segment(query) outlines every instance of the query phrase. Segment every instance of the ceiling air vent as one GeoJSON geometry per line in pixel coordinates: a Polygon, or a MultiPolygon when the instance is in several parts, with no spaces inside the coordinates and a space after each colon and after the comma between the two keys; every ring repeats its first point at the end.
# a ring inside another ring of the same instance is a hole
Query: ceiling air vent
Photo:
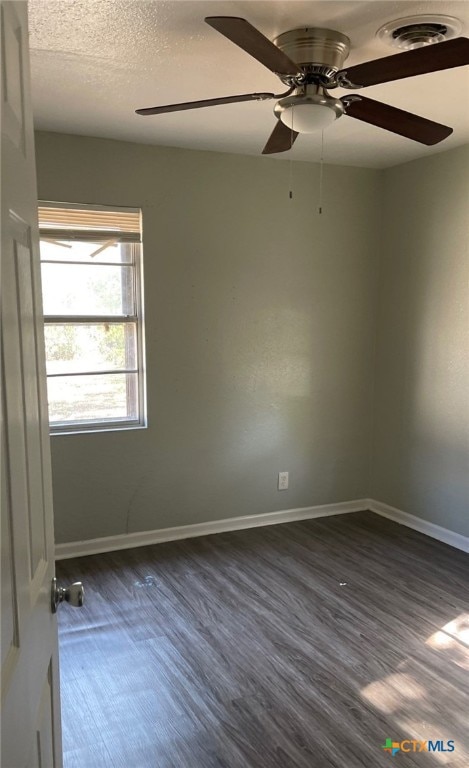
{"type": "Polygon", "coordinates": [[[378,31],[377,35],[383,42],[403,50],[410,50],[445,41],[458,36],[462,28],[461,22],[453,17],[441,15],[426,15],[403,18],[384,24],[378,31]]]}

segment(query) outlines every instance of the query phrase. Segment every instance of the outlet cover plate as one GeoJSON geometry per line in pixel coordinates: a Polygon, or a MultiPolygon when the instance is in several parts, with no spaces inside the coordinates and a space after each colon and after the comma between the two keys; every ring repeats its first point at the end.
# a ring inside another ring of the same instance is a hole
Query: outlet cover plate
{"type": "Polygon", "coordinates": [[[282,471],[284,472],[279,472],[278,477],[278,490],[287,490],[289,487],[289,472],[287,471],[282,471]]]}

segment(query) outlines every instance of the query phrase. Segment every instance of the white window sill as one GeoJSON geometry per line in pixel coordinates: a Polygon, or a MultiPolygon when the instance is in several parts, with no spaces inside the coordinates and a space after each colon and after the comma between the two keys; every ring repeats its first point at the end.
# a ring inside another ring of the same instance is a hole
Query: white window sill
{"type": "Polygon", "coordinates": [[[95,425],[85,428],[77,426],[77,428],[61,429],[60,428],[50,431],[50,437],[69,435],[78,435],[112,432],[118,432],[138,430],[143,430],[148,428],[148,424],[133,424],[123,425],[114,424],[107,426],[101,426],[95,425]]]}

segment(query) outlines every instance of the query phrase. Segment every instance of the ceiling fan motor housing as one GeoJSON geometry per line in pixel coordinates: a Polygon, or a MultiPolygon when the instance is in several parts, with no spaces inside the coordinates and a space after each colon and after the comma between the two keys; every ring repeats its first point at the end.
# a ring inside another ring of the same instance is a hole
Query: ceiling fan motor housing
{"type": "Polygon", "coordinates": [[[305,71],[307,76],[306,82],[313,82],[318,76],[326,80],[333,80],[335,75],[342,67],[350,51],[350,41],[348,37],[337,31],[325,28],[305,27],[283,33],[273,40],[274,44],[279,48],[305,71]]]}

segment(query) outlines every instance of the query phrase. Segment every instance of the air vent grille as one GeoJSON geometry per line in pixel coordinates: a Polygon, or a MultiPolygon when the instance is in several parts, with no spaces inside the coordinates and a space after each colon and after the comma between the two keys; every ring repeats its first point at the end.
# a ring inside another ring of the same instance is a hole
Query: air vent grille
{"type": "Polygon", "coordinates": [[[378,30],[377,36],[390,45],[405,50],[410,50],[421,47],[442,42],[456,37],[460,34],[462,26],[460,21],[453,17],[438,15],[428,15],[403,18],[389,22],[378,30]]]}

